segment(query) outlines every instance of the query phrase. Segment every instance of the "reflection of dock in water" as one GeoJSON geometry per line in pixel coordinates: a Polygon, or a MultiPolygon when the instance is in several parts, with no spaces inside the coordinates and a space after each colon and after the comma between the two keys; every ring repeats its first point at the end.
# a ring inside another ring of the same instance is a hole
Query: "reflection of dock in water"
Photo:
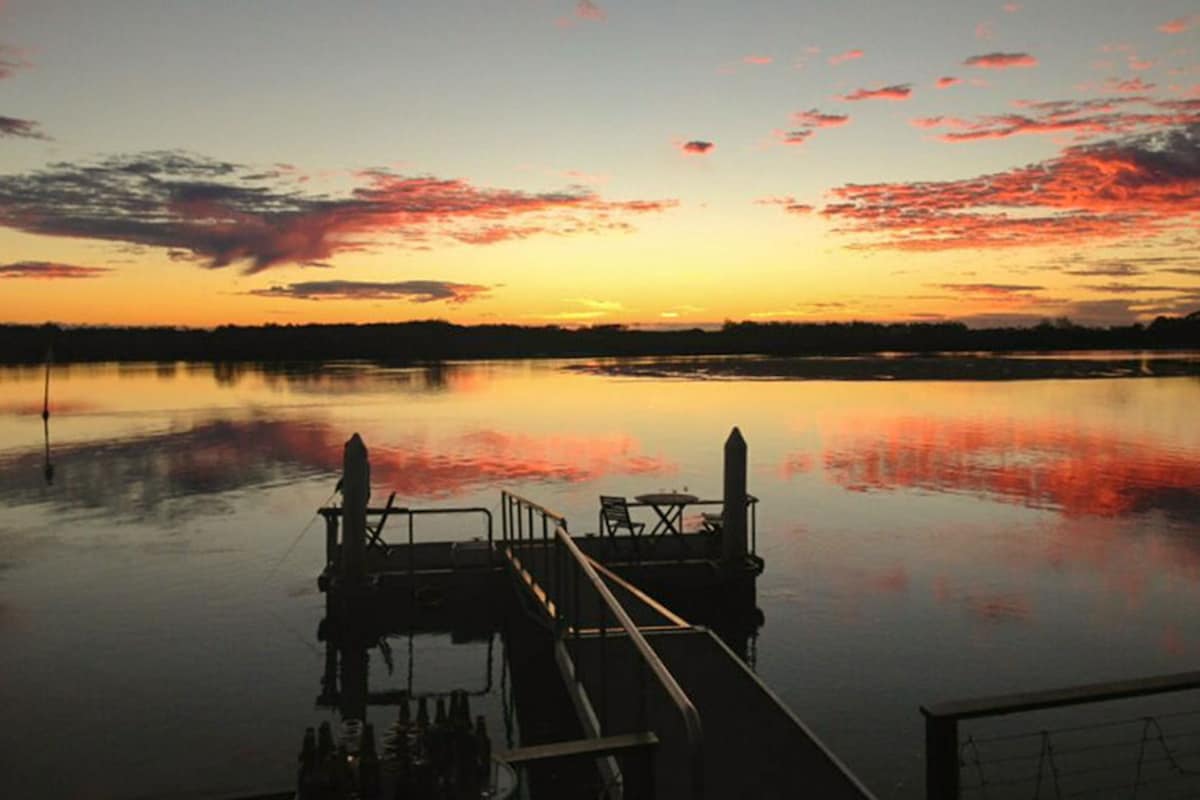
{"type": "MultiPolygon", "coordinates": [[[[495,693],[493,664],[499,661],[503,735],[493,735],[492,753],[519,771],[525,797],[785,798],[801,793],[826,798],[863,798],[871,795],[753,673],[754,641],[762,619],[756,605],[756,580],[764,565],[755,552],[754,498],[746,492],[746,446],[736,429],[726,444],[724,493],[721,501],[684,500],[648,532],[640,525],[601,525],[599,534],[573,535],[565,518],[527,499],[502,492],[499,520],[487,509],[415,509],[368,506],[369,469],[366,449],[356,435],[346,444],[341,508],[321,508],[327,526],[326,564],[318,583],[326,593],[327,615],[319,631],[327,650],[319,705],[338,708],[343,720],[366,721],[383,730],[415,700],[454,702],[495,693]],[[467,645],[487,660],[477,685],[428,692],[414,676],[414,646],[435,633],[467,645]],[[377,647],[390,673],[401,660],[408,665],[402,688],[371,691],[368,685],[369,650],[377,647]],[[417,542],[415,530],[433,516],[468,529],[466,538],[417,542]],[[696,532],[684,530],[683,504],[719,507],[696,532]],[[408,650],[403,659],[393,652],[401,641],[408,650]]],[[[445,789],[428,797],[459,797],[445,789]]]]}

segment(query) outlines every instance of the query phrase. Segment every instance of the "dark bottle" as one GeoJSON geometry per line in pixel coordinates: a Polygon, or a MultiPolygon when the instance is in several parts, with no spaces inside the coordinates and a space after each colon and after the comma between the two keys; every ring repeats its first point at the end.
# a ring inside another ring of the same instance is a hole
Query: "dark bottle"
{"type": "Polygon", "coordinates": [[[298,800],[316,800],[317,796],[316,782],[317,748],[315,731],[312,727],[308,727],[305,732],[299,759],[299,764],[297,784],[297,794],[298,800]]]}
{"type": "Polygon", "coordinates": [[[363,727],[359,755],[359,786],[361,797],[367,800],[378,797],[380,784],[380,764],[376,753],[374,729],[372,724],[366,723],[363,727]]]}
{"type": "Polygon", "coordinates": [[[487,734],[485,723],[483,715],[479,715],[476,719],[475,732],[475,737],[477,752],[477,768],[480,778],[486,782],[489,780],[491,768],[491,744],[487,734]]]}
{"type": "Polygon", "coordinates": [[[429,718],[427,698],[423,697],[418,699],[418,707],[416,721],[418,727],[425,729],[429,727],[429,718]]]}
{"type": "Polygon", "coordinates": [[[399,706],[398,723],[407,728],[411,723],[409,698],[406,691],[400,698],[399,706]]]}
{"type": "Polygon", "coordinates": [[[462,729],[469,731],[471,727],[471,713],[468,693],[465,691],[460,691],[460,724],[462,729]]]}
{"type": "Polygon", "coordinates": [[[447,715],[446,706],[444,698],[439,696],[436,700],[436,707],[434,720],[434,724],[440,726],[445,726],[447,722],[447,715]]]}
{"type": "Polygon", "coordinates": [[[338,757],[334,747],[332,733],[329,721],[320,723],[317,734],[316,766],[313,779],[317,795],[321,797],[331,796],[336,789],[338,778],[338,757]]]}

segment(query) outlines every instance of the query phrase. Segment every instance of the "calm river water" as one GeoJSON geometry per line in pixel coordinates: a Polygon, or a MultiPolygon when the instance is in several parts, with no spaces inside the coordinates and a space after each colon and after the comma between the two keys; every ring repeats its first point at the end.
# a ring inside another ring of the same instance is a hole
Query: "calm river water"
{"type": "MultiPolygon", "coordinates": [[[[45,482],[41,369],[0,369],[0,797],[198,797],[289,786],[303,729],[331,712],[314,709],[323,663],[315,632],[324,604],[314,584],[325,546],[319,523],[300,534],[335,488],[343,440],[360,431],[371,451],[376,498],[395,489],[398,505],[497,505],[504,487],[565,513],[576,531],[594,528],[599,493],[634,495],[666,488],[719,497],[722,444],[732,425],[740,426],[750,446],[750,490],[760,498],[758,547],[767,564],[759,585],[758,673],[881,798],[919,797],[923,780],[922,702],[1196,669],[1200,654],[1200,379],[1188,377],[988,382],[942,381],[697,380],[598,374],[547,361],[449,364],[420,369],[330,364],[316,371],[183,365],[58,366],[52,376],[49,451],[54,483],[45,482]]],[[[431,684],[482,681],[484,645],[420,637],[416,679],[431,684]]]]}

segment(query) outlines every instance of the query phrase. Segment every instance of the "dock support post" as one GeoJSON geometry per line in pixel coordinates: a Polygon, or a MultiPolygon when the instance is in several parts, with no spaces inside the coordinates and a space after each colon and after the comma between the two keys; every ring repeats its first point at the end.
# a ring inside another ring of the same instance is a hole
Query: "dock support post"
{"type": "Polygon", "coordinates": [[[748,502],[747,495],[747,445],[738,428],[734,427],[724,445],[724,483],[722,525],[722,563],[726,569],[735,570],[744,567],[747,553],[748,524],[747,519],[748,502]]]}
{"type": "Polygon", "coordinates": [[[922,707],[925,717],[926,739],[926,800],[958,800],[959,794],[958,731],[957,718],[935,716],[922,707]]]}
{"type": "Polygon", "coordinates": [[[360,587],[366,583],[365,545],[366,533],[366,511],[369,498],[370,472],[367,449],[357,432],[346,443],[344,449],[342,488],[343,500],[343,518],[341,576],[349,586],[360,587]]]}

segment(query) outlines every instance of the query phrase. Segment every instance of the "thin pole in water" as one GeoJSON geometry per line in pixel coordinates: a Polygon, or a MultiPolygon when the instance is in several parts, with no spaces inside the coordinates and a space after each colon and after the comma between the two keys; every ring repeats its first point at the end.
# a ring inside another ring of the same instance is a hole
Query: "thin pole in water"
{"type": "Polygon", "coordinates": [[[44,393],[44,399],[42,415],[43,420],[47,421],[49,417],[49,395],[51,368],[53,357],[53,350],[52,345],[48,345],[45,366],[44,393]]]}
{"type": "Polygon", "coordinates": [[[44,467],[43,472],[46,485],[53,485],[54,467],[50,459],[50,449],[48,421],[50,416],[49,405],[49,395],[51,368],[53,357],[53,344],[51,343],[47,349],[44,388],[44,398],[42,415],[44,432],[44,467]]]}

